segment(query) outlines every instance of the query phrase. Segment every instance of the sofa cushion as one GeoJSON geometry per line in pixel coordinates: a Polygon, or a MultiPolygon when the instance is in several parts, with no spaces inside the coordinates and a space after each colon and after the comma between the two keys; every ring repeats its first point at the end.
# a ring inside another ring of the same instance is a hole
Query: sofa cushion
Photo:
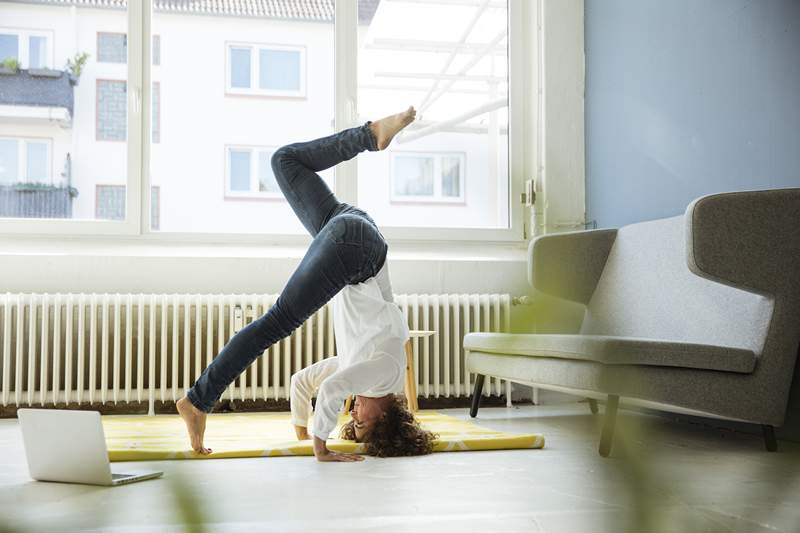
{"type": "Polygon", "coordinates": [[[613,365],[643,365],[676,367],[744,373],[750,373],[755,369],[756,357],[752,350],[730,347],[629,337],[594,335],[536,334],[471,333],[464,337],[464,349],[486,353],[584,360],[613,365]]]}

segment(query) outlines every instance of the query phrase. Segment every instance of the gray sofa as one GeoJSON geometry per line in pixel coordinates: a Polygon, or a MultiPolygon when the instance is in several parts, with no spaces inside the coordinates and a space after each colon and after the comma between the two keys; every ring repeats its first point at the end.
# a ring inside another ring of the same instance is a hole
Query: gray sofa
{"type": "Polygon", "coordinates": [[[767,449],[776,450],[774,427],[783,423],[800,337],[800,188],[716,194],[699,198],[689,205],[684,215],[611,229],[544,235],[529,243],[529,281],[535,291],[586,306],[580,332],[559,334],[470,333],[464,337],[467,370],[477,374],[470,415],[477,416],[484,375],[588,397],[593,412],[597,412],[597,399],[607,400],[599,453],[605,457],[610,453],[618,400],[656,409],[743,421],[762,425],[767,449]]]}

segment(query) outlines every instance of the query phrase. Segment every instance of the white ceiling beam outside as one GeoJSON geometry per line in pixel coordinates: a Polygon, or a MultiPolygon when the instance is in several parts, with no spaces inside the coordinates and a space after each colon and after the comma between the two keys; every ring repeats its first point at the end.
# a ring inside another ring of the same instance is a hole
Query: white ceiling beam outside
{"type": "MultiPolygon", "coordinates": [[[[442,53],[446,53],[454,51],[466,53],[470,53],[481,52],[486,48],[488,43],[466,43],[460,44],[455,42],[406,39],[401,39],[379,38],[364,46],[368,49],[377,49],[401,51],[435,52],[442,53]]],[[[494,49],[485,51],[498,55],[507,55],[507,46],[496,46],[494,49]]]]}
{"type": "MultiPolygon", "coordinates": [[[[373,90],[400,91],[415,91],[420,92],[427,91],[429,87],[420,85],[419,86],[407,85],[359,84],[358,89],[373,90]]],[[[453,89],[451,88],[448,92],[459,94],[478,94],[485,95],[487,94],[486,90],[480,89],[457,88],[453,89]]]]}
{"type": "Polygon", "coordinates": [[[449,80],[472,82],[502,83],[507,81],[507,77],[501,76],[477,75],[462,75],[448,74],[426,73],[394,72],[376,72],[375,77],[418,79],[449,80]]]}
{"type": "Polygon", "coordinates": [[[451,118],[433,124],[425,128],[406,133],[401,133],[397,138],[397,143],[402,144],[435,133],[445,130],[447,128],[459,125],[459,124],[477,116],[508,106],[508,97],[502,98],[487,102],[473,109],[451,118]]]}
{"type": "MultiPolygon", "coordinates": [[[[469,7],[479,6],[483,0],[382,0],[388,2],[409,3],[435,5],[449,5],[469,7]]],[[[507,1],[500,0],[496,0],[489,3],[487,7],[506,9],[507,7],[507,1]]]]}
{"type": "MultiPolygon", "coordinates": [[[[482,2],[475,11],[472,18],[458,40],[459,46],[464,44],[480,18],[487,8],[488,8],[489,0],[482,0],[482,2]]],[[[421,109],[425,108],[426,104],[433,93],[438,87],[440,79],[435,78],[429,91],[423,99],[419,107],[421,109]]],[[[443,66],[440,70],[441,74],[446,74],[457,54],[456,53],[458,49],[455,49],[449,53],[448,57],[443,66]]]]}
{"type": "MultiPolygon", "coordinates": [[[[466,64],[457,72],[457,75],[464,75],[482,59],[488,54],[490,50],[498,44],[507,34],[507,28],[504,28],[481,50],[466,64]]],[[[458,80],[449,80],[447,84],[443,87],[433,96],[428,99],[427,103],[420,107],[419,112],[423,112],[448,91],[458,80]]]]}

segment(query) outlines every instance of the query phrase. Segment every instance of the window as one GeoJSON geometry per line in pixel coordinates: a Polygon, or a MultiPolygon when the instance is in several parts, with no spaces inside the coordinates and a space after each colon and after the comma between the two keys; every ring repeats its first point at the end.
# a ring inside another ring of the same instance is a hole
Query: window
{"type": "Polygon", "coordinates": [[[456,153],[446,154],[392,152],[392,202],[464,202],[464,183],[465,155],[456,153]]]}
{"type": "Polygon", "coordinates": [[[9,59],[16,59],[23,69],[39,69],[52,68],[52,54],[51,50],[52,32],[37,30],[13,30],[0,28],[0,62],[9,59]]]}
{"type": "Polygon", "coordinates": [[[115,33],[99,32],[97,35],[97,61],[108,63],[127,63],[127,35],[123,33],[115,33]]]}
{"type": "Polygon", "coordinates": [[[357,205],[379,215],[375,220],[384,227],[510,229],[512,218],[509,154],[509,10],[507,1],[486,2],[381,2],[367,32],[359,35],[358,60],[358,115],[362,121],[386,115],[389,110],[402,110],[413,104],[417,111],[417,119],[394,139],[389,150],[358,158],[357,205]]]}
{"type": "Polygon", "coordinates": [[[96,137],[98,141],[125,141],[127,129],[127,81],[111,80],[97,80],[97,106],[96,137]]]}
{"type": "MultiPolygon", "coordinates": [[[[126,9],[137,2],[120,2],[119,8],[101,11],[50,6],[48,18],[59,33],[12,29],[10,21],[0,22],[0,50],[40,64],[44,53],[52,63],[55,45],[66,45],[56,64],[85,52],[91,55],[77,85],[70,87],[75,103],[69,123],[49,121],[41,110],[11,109],[15,116],[28,111],[27,121],[7,122],[2,134],[11,139],[52,139],[47,152],[49,177],[59,179],[71,210],[63,210],[68,221],[15,221],[0,213],[0,232],[56,234],[123,234],[158,240],[196,234],[198,240],[214,240],[216,234],[248,236],[277,234],[281,237],[306,233],[276,184],[269,162],[274,149],[285,144],[310,140],[415,105],[419,119],[396,139],[388,150],[366,154],[321,174],[338,199],[369,211],[391,239],[457,239],[519,240],[525,219],[519,197],[524,179],[538,172],[539,129],[528,123],[537,118],[538,58],[515,54],[516,62],[509,63],[509,52],[537,47],[536,11],[527,0],[317,2],[282,0],[287,9],[278,14],[239,12],[233,2],[221,2],[212,15],[199,2],[183,2],[180,11],[126,9]],[[513,128],[513,170],[509,157],[509,105],[521,101],[513,128]],[[150,202],[159,202],[157,224],[139,220],[150,202]],[[168,38],[166,63],[161,63],[160,34],[168,38]],[[158,187],[158,197],[137,194],[148,186],[158,187]],[[126,187],[127,191],[97,191],[98,185],[126,187]],[[117,220],[125,213],[125,223],[110,224],[94,220],[117,220]],[[152,62],[140,56],[144,48],[152,49],[152,62]],[[118,195],[124,195],[127,209],[121,208],[118,195]],[[159,235],[147,235],[149,227],[157,228],[159,235]],[[134,85],[148,91],[134,95],[134,85]]],[[[3,178],[41,174],[41,148],[31,150],[6,143],[0,153],[15,152],[4,164],[3,178]]],[[[24,2],[13,5],[23,13],[17,20],[37,21],[41,5],[24,2]]]]}
{"type": "MultiPolygon", "coordinates": [[[[105,220],[113,220],[120,221],[125,220],[126,212],[125,193],[126,189],[124,185],[98,185],[96,187],[95,210],[95,218],[105,220]]],[[[157,230],[160,223],[160,191],[158,185],[151,187],[151,228],[157,230]]]]}
{"type": "Polygon", "coordinates": [[[28,38],[29,46],[29,54],[28,67],[40,69],[47,68],[48,64],[47,57],[47,38],[42,36],[31,36],[28,38]]]}
{"type": "Polygon", "coordinates": [[[95,218],[107,220],[125,220],[125,185],[96,185],[95,218]]]}
{"type": "MultiPolygon", "coordinates": [[[[97,141],[125,141],[127,129],[127,82],[117,80],[97,80],[97,104],[96,137],[97,141]]],[[[161,121],[160,116],[160,82],[153,82],[152,87],[151,128],[152,142],[156,143],[160,142],[161,121]]]]}
{"type": "Polygon", "coordinates": [[[284,198],[283,197],[271,167],[271,159],[275,149],[264,147],[227,147],[227,164],[226,197],[284,198]]]}
{"type": "MultiPolygon", "coordinates": [[[[127,63],[127,34],[123,33],[103,32],[97,32],[97,61],[104,63],[127,63]]],[[[160,35],[154,35],[152,39],[152,65],[160,65],[160,35]]]]}
{"type": "Polygon", "coordinates": [[[160,143],[160,84],[159,82],[153,82],[152,86],[151,115],[151,141],[154,143],[160,143]]]}
{"type": "Polygon", "coordinates": [[[0,185],[27,184],[52,184],[50,152],[51,141],[42,139],[29,139],[0,137],[0,185]]]}
{"type": "Polygon", "coordinates": [[[227,88],[229,93],[238,94],[253,94],[271,96],[290,96],[305,97],[305,47],[299,46],[230,44],[228,48],[228,61],[227,88]]]}
{"type": "Polygon", "coordinates": [[[7,59],[15,59],[19,60],[20,56],[19,51],[19,40],[18,35],[6,33],[0,33],[0,62],[1,62],[7,59]]]}

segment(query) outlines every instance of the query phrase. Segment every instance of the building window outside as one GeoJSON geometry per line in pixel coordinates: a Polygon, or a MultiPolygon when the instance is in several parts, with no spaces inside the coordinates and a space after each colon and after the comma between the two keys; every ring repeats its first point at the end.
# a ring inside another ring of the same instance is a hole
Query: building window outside
{"type": "Polygon", "coordinates": [[[97,80],[97,102],[96,137],[98,141],[125,141],[127,126],[127,83],[123,80],[97,80]]]}
{"type": "MultiPolygon", "coordinates": [[[[125,141],[127,130],[127,82],[122,80],[97,80],[97,102],[96,137],[98,141],[125,141]]],[[[152,143],[160,143],[160,82],[152,82],[152,102],[151,127],[152,143]]]]}
{"type": "Polygon", "coordinates": [[[225,150],[227,155],[226,188],[226,197],[283,198],[271,167],[271,159],[275,149],[270,147],[229,147],[225,150]]]}
{"type": "Polygon", "coordinates": [[[51,141],[46,139],[29,139],[0,137],[0,185],[9,185],[21,183],[52,184],[51,167],[51,141]]]}
{"type": "Polygon", "coordinates": [[[52,42],[50,32],[34,30],[14,30],[0,29],[0,64],[7,59],[16,59],[23,69],[43,69],[52,67],[50,44],[52,42]]]}
{"type": "MultiPolygon", "coordinates": [[[[103,32],[97,32],[97,61],[108,63],[127,63],[127,36],[125,33],[103,32]]],[[[156,66],[160,64],[160,36],[154,34],[152,44],[152,64],[156,66]]]]}
{"type": "Polygon", "coordinates": [[[0,62],[4,61],[7,59],[20,59],[19,48],[19,39],[17,35],[8,33],[0,33],[0,62]]]}
{"type": "Polygon", "coordinates": [[[150,215],[151,226],[151,230],[160,230],[160,186],[151,186],[151,201],[150,206],[151,210],[150,215]]]}
{"type": "Polygon", "coordinates": [[[228,63],[227,88],[229,93],[238,94],[252,94],[270,96],[289,96],[304,97],[306,92],[305,85],[305,47],[299,46],[232,44],[228,46],[228,63]]]}
{"type": "MultiPolygon", "coordinates": [[[[125,197],[126,187],[123,185],[98,185],[96,187],[96,193],[95,216],[98,219],[124,221],[126,214],[126,201],[125,197]]],[[[160,188],[157,186],[151,186],[151,228],[155,230],[159,230],[160,218],[160,188]]]]}
{"type": "Polygon", "coordinates": [[[160,66],[160,57],[161,53],[160,46],[160,35],[153,35],[152,48],[151,50],[152,54],[152,64],[156,66],[160,66]]]}
{"type": "Polygon", "coordinates": [[[125,195],[126,187],[123,185],[96,185],[96,199],[95,216],[97,219],[110,220],[125,220],[125,195]]]}
{"type": "Polygon", "coordinates": [[[108,63],[127,63],[127,35],[122,33],[98,32],[97,37],[97,61],[108,63]]]}
{"type": "Polygon", "coordinates": [[[152,108],[151,121],[151,143],[160,143],[160,82],[153,82],[152,87],[151,110],[152,108]]]}
{"type": "Polygon", "coordinates": [[[391,157],[392,163],[392,188],[391,200],[399,202],[442,202],[463,203],[465,197],[464,192],[466,157],[464,153],[430,153],[408,152],[393,152],[391,157]]]}

